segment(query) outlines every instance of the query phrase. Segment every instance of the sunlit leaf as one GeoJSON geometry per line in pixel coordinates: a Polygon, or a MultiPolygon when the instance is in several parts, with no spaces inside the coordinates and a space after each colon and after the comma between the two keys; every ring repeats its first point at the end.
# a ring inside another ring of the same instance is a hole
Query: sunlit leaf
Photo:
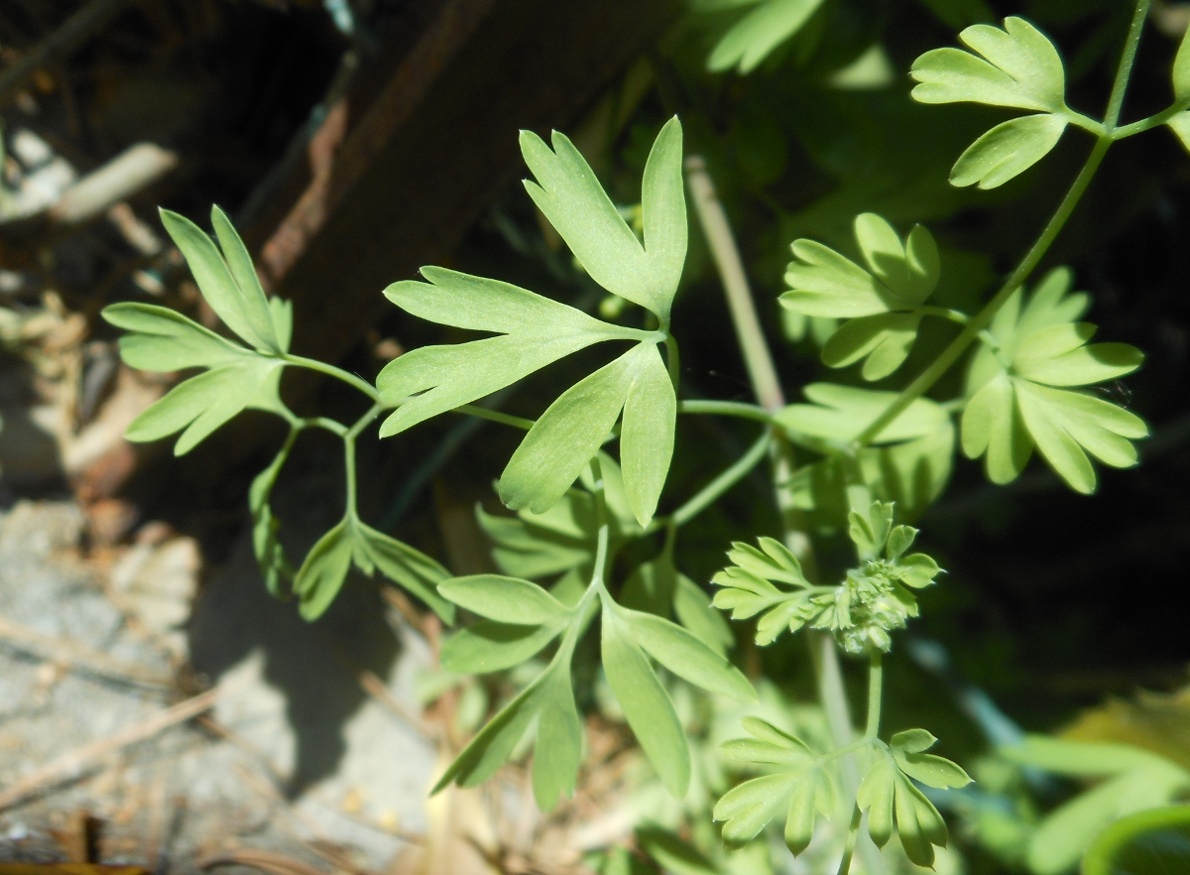
{"type": "Polygon", "coordinates": [[[912,96],[922,103],[945,103],[967,101],[1045,112],[1058,113],[1065,111],[1065,78],[1061,57],[1049,39],[1030,23],[1020,17],[1007,17],[1002,28],[983,24],[973,25],[963,30],[958,37],[974,52],[951,48],[936,49],[925,53],[914,62],[910,74],[919,84],[914,87],[912,96]]]}
{"type": "Polygon", "coordinates": [[[439,592],[452,602],[484,617],[503,623],[518,625],[534,625],[551,624],[566,620],[572,612],[539,586],[526,580],[491,574],[481,574],[447,580],[439,586],[439,592]]]}
{"type": "Polygon", "coordinates": [[[873,381],[890,375],[905,361],[916,338],[922,316],[911,313],[881,313],[848,320],[830,337],[822,349],[822,361],[830,367],[844,367],[866,358],[861,374],[866,380],[873,381]]]}
{"type": "Polygon", "coordinates": [[[443,644],[439,658],[443,669],[460,674],[478,674],[506,670],[522,663],[536,655],[561,633],[563,627],[554,625],[535,626],[513,625],[484,620],[454,632],[443,644]]]}
{"type": "Polygon", "coordinates": [[[131,367],[149,371],[170,371],[198,367],[213,367],[248,361],[255,357],[253,353],[201,326],[175,311],[160,306],[137,303],[119,303],[104,308],[102,315],[106,321],[128,333],[121,336],[119,343],[122,360],[131,367]]]}
{"type": "Polygon", "coordinates": [[[962,768],[953,762],[942,757],[924,752],[935,744],[937,739],[924,729],[914,729],[896,733],[889,742],[896,764],[904,774],[930,787],[945,789],[967,786],[972,780],[962,768]]]}
{"type": "Polygon", "coordinates": [[[217,206],[212,211],[212,220],[223,249],[222,253],[209,236],[187,218],[167,210],[160,210],[161,220],[170,236],[181,251],[204,298],[214,311],[233,332],[258,350],[276,353],[283,352],[274,328],[272,315],[247,252],[227,217],[217,206]]]}
{"type": "Polygon", "coordinates": [[[679,798],[685,795],[690,779],[690,757],[686,736],[670,698],[641,648],[635,643],[632,627],[613,609],[605,605],[602,622],[602,659],[605,675],[629,725],[649,760],[670,792],[679,798]]]}
{"type": "Polygon", "coordinates": [[[225,365],[203,372],[180,383],[135,418],[125,433],[129,440],[141,442],[155,440],[182,430],[174,449],[175,455],[184,455],[247,407],[269,406],[269,401],[276,397],[276,389],[283,365],[279,359],[252,357],[232,365],[225,365]]]}
{"type": "Polygon", "coordinates": [[[643,528],[650,522],[656,509],[670,466],[673,450],[677,404],[674,388],[656,345],[642,345],[633,359],[633,366],[624,403],[620,442],[621,467],[628,500],[637,521],[643,528]]]}
{"type": "Polygon", "coordinates": [[[787,809],[793,787],[801,778],[799,774],[781,773],[751,779],[729,790],[716,804],[713,811],[714,821],[725,821],[722,832],[723,841],[730,847],[739,847],[751,841],[774,819],[787,809]]]}
{"type": "Polygon", "coordinates": [[[951,184],[960,187],[975,185],[984,190],[999,187],[1022,173],[1044,157],[1056,146],[1067,126],[1067,119],[1063,116],[1047,113],[1029,115],[1012,119],[997,125],[980,136],[957,160],[950,174],[951,184]]]}
{"type": "Polygon", "coordinates": [[[551,667],[535,695],[535,704],[539,712],[535,750],[532,767],[532,784],[536,803],[541,810],[548,811],[562,798],[573,795],[582,754],[582,728],[568,671],[551,667]]]}
{"type": "Polygon", "coordinates": [[[355,563],[368,574],[377,571],[389,580],[405,589],[423,601],[446,623],[453,624],[455,615],[454,606],[439,594],[438,584],[450,576],[440,563],[409,545],[398,540],[359,521],[354,524],[356,543],[355,563]]]}
{"type": "Polygon", "coordinates": [[[632,639],[655,660],[683,679],[706,690],[736,699],[747,701],[755,700],[756,694],[748,680],[727,660],[680,626],[653,614],[618,608],[616,614],[629,628],[632,639]]]}
{"type": "Polygon", "coordinates": [[[553,132],[552,149],[533,133],[523,130],[520,141],[522,153],[537,182],[525,180],[526,190],[592,278],[606,290],[648,309],[666,322],[681,274],[686,248],[686,224],[683,183],[681,172],[681,126],[674,117],[661,129],[650,154],[642,186],[642,204],[645,224],[643,245],[616,209],[581,154],[564,134],[553,132]]]}

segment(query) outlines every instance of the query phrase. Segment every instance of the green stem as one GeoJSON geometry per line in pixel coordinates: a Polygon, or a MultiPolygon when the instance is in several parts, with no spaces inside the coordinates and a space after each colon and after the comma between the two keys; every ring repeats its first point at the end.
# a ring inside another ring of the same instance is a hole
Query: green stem
{"type": "Polygon", "coordinates": [[[858,836],[859,836],[862,816],[860,808],[857,802],[853,807],[849,829],[843,854],[837,871],[838,875],[848,875],[858,836]]]}
{"type": "Polygon", "coordinates": [[[955,309],[930,305],[926,305],[919,308],[919,312],[923,315],[928,315],[943,319],[964,326],[969,323],[970,318],[967,314],[955,309]]]}
{"type": "Polygon", "coordinates": [[[473,404],[467,404],[454,409],[454,412],[470,415],[478,418],[528,431],[534,424],[532,420],[508,414],[488,408],[473,404]]]}
{"type": "Polygon", "coordinates": [[[364,394],[373,402],[380,402],[379,394],[376,388],[360,377],[337,367],[317,360],[285,353],[282,357],[287,364],[312,370],[337,379],[352,386],[364,394]]]}
{"type": "Polygon", "coordinates": [[[755,404],[741,402],[694,399],[678,401],[678,414],[701,414],[730,416],[768,423],[772,421],[773,415],[765,409],[755,404]]]}
{"type": "Polygon", "coordinates": [[[748,474],[767,454],[772,438],[772,430],[766,429],[759,439],[738,459],[666,518],[655,518],[648,528],[649,532],[665,526],[682,526],[709,506],[748,474]]]}
{"type": "Polygon", "coordinates": [[[749,287],[727,218],[706,169],[705,161],[699,155],[692,155],[685,160],[687,180],[695,209],[723,284],[738,342],[752,386],[762,407],[771,412],[785,407],[784,395],[763,334],[749,287]]]}
{"type": "Polygon", "coordinates": [[[875,419],[854,441],[856,450],[869,444],[916,399],[923,396],[949,369],[988,325],[1002,306],[1033,272],[1067,222],[1084,194],[1112,143],[1141,32],[1150,0],[1138,0],[1107,106],[1103,133],[1099,135],[1083,167],[1041,234],[999,290],[979,314],[970,320],[963,330],[930,366],[917,377],[880,416],[875,419]]]}
{"type": "Polygon", "coordinates": [[[604,580],[605,569],[608,559],[610,536],[610,525],[605,496],[605,490],[601,464],[597,455],[590,460],[593,483],[592,493],[595,501],[597,532],[596,550],[593,566],[591,587],[608,596],[604,580]]]}
{"type": "Polygon", "coordinates": [[[873,647],[869,652],[869,676],[867,714],[867,719],[864,738],[874,739],[878,737],[881,719],[883,676],[882,651],[873,647]]]}

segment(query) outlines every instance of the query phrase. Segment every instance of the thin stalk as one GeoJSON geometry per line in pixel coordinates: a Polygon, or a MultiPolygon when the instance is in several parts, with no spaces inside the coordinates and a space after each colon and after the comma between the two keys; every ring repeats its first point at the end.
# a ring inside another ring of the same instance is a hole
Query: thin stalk
{"type": "Polygon", "coordinates": [[[1113,134],[1122,108],[1123,100],[1150,0],[1138,0],[1107,106],[1103,132],[1097,139],[1085,163],[1053,215],[1035,242],[988,304],[973,318],[937,359],[910,384],[887,409],[870,424],[854,441],[856,450],[868,445],[916,399],[923,396],[950,368],[990,323],[995,314],[1033,272],[1067,222],[1088,187],[1114,140],[1113,134]]]}
{"type": "Polygon", "coordinates": [[[337,379],[352,386],[364,394],[373,402],[379,402],[379,394],[376,388],[360,377],[335,366],[317,360],[290,354],[285,354],[282,358],[287,364],[312,370],[337,379]]]}
{"type": "Polygon", "coordinates": [[[687,180],[695,209],[723,284],[738,342],[750,380],[759,401],[766,410],[775,411],[785,406],[785,401],[774,364],[767,346],[748,284],[727,218],[706,169],[705,161],[699,155],[693,155],[684,160],[687,180]]]}
{"type": "MultiPolygon", "coordinates": [[[[763,410],[773,413],[783,408],[786,400],[760,324],[739,253],[726,216],[702,158],[695,155],[686,159],[685,167],[692,200],[722,282],[736,335],[754,393],[763,410]]],[[[811,631],[808,638],[821,701],[836,748],[844,748],[855,739],[837,650],[831,635],[811,631]]],[[[778,434],[772,443],[773,473],[776,495],[784,526],[784,540],[811,577],[815,566],[814,557],[799,510],[793,506],[789,491],[783,488],[796,468],[792,446],[778,434]]],[[[863,842],[859,848],[867,869],[873,875],[884,871],[882,858],[872,842],[863,842]]],[[[843,759],[844,780],[850,793],[855,791],[859,778],[854,756],[843,759]]]]}
{"type": "Polygon", "coordinates": [[[478,418],[528,431],[533,425],[535,421],[473,404],[467,404],[454,409],[454,412],[470,415],[478,418]]]}
{"type": "Polygon", "coordinates": [[[864,737],[868,739],[874,739],[878,737],[881,719],[883,678],[882,651],[872,648],[869,653],[869,677],[866,727],[864,737]]]}
{"type": "Polygon", "coordinates": [[[677,412],[681,414],[694,414],[730,416],[768,423],[772,422],[773,416],[769,411],[757,405],[743,402],[708,400],[695,400],[679,400],[677,412]]]}
{"type": "Polygon", "coordinates": [[[857,802],[853,807],[849,829],[843,853],[836,875],[848,875],[857,839],[859,835],[862,817],[861,810],[857,802]]]}
{"type": "Polygon", "coordinates": [[[673,526],[682,526],[715,501],[742,479],[767,455],[772,438],[772,430],[766,429],[759,439],[738,459],[671,514],[668,518],[657,518],[650,526],[651,531],[664,525],[673,526]]]}
{"type": "Polygon", "coordinates": [[[596,551],[594,559],[591,586],[606,594],[606,587],[604,581],[605,567],[607,563],[610,537],[610,525],[606,503],[601,463],[596,455],[590,461],[593,483],[592,493],[595,500],[597,531],[596,551]]]}

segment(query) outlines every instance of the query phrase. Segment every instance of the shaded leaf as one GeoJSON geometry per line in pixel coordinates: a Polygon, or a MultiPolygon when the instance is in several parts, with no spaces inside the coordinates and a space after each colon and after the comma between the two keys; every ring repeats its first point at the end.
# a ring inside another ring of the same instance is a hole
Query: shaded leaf
{"type": "Polygon", "coordinates": [[[781,44],[795,35],[822,4],[824,0],[762,0],[728,28],[717,41],[708,59],[707,66],[711,72],[720,72],[736,67],[741,74],[750,73],[781,44]]]}
{"type": "Polygon", "coordinates": [[[453,624],[455,616],[454,606],[439,594],[438,585],[450,576],[439,562],[408,545],[357,520],[354,526],[356,545],[355,562],[369,575],[376,569],[389,580],[405,589],[423,601],[447,624],[453,624]]]}
{"type": "MultiPolygon", "coordinates": [[[[803,391],[812,404],[793,404],[776,413],[776,421],[793,433],[833,441],[851,441],[861,433],[899,397],[899,393],[823,383],[813,383],[804,387],[803,391]]],[[[876,444],[897,442],[927,436],[944,427],[950,418],[941,407],[929,399],[920,398],[915,400],[873,439],[876,444]]]]}
{"type": "Polygon", "coordinates": [[[560,798],[570,796],[574,792],[582,754],[582,729],[568,670],[551,667],[535,695],[534,702],[538,710],[537,736],[532,767],[532,784],[536,803],[542,811],[549,811],[560,798]]]}
{"type": "Polygon", "coordinates": [[[309,551],[294,580],[294,590],[300,600],[299,611],[304,620],[313,621],[322,615],[332,602],[342,587],[352,563],[354,545],[351,531],[347,519],[343,519],[322,536],[309,551]]]}

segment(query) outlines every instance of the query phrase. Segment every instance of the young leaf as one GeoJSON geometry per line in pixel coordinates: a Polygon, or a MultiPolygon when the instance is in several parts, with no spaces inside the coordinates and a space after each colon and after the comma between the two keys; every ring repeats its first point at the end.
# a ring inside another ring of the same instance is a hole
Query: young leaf
{"type": "Polygon", "coordinates": [[[943,48],[926,52],[913,63],[910,74],[918,83],[911,95],[920,102],[937,104],[968,101],[1058,114],[1066,111],[1064,70],[1061,58],[1054,46],[1036,27],[1020,17],[1007,17],[1002,28],[981,24],[965,28],[958,37],[977,54],[953,48],[943,48]]]}
{"type": "Polygon", "coordinates": [[[725,821],[722,832],[723,841],[728,847],[737,848],[746,844],[756,837],[783,810],[787,810],[793,788],[802,778],[798,773],[779,773],[751,779],[729,790],[715,805],[712,816],[715,821],[725,821]]]}
{"type": "Polygon", "coordinates": [[[858,788],[857,805],[868,812],[868,831],[877,846],[883,846],[891,835],[894,823],[903,848],[910,860],[920,866],[932,867],[935,855],[933,846],[946,846],[947,832],[945,824],[936,808],[897,766],[893,758],[884,749],[876,752],[858,788]]]}
{"type": "Polygon", "coordinates": [[[205,300],[229,328],[246,342],[261,352],[278,353],[284,352],[276,335],[271,313],[247,252],[227,217],[217,206],[212,211],[212,220],[223,247],[222,254],[208,235],[187,218],[167,210],[160,210],[162,223],[186,260],[205,300]]]}
{"type": "Polygon", "coordinates": [[[866,358],[862,371],[863,378],[870,381],[879,380],[895,372],[906,359],[916,338],[922,315],[910,313],[881,313],[849,320],[835,331],[823,346],[821,355],[824,363],[833,368],[845,367],[866,358]]]}
{"type": "Polygon", "coordinates": [[[458,605],[497,622],[518,625],[553,625],[565,622],[572,614],[571,610],[560,603],[541,587],[526,580],[491,574],[481,574],[450,579],[439,586],[439,592],[448,599],[458,605]]]}
{"type": "Polygon", "coordinates": [[[809,771],[804,778],[793,785],[783,836],[787,847],[795,856],[803,852],[810,844],[818,815],[831,818],[836,812],[836,794],[831,776],[825,769],[816,768],[809,771]]]}
{"type": "Polygon", "coordinates": [[[643,652],[633,639],[632,627],[605,603],[602,616],[602,661],[607,680],[621,707],[629,725],[649,760],[671,793],[680,798],[685,795],[690,779],[690,757],[686,736],[670,698],[643,652]]]}
{"type": "Polygon", "coordinates": [[[997,125],[983,134],[959,156],[950,174],[950,182],[958,188],[974,184],[984,190],[995,188],[1011,180],[1038,162],[1057,145],[1069,121],[1063,116],[1047,113],[1030,115],[1012,119],[997,125]]]}
{"type": "Polygon", "coordinates": [[[967,786],[972,780],[960,766],[942,757],[923,753],[938,740],[924,729],[914,729],[896,733],[889,742],[897,766],[906,775],[930,787],[938,789],[946,789],[967,786]]]}
{"type": "Polygon", "coordinates": [[[822,4],[824,0],[760,0],[718,38],[707,63],[707,69],[713,72],[720,72],[736,67],[739,73],[745,75],[751,72],[780,45],[798,33],[806,22],[822,4]]]}
{"type": "Polygon", "coordinates": [[[523,183],[529,194],[589,274],[601,287],[654,313],[665,325],[681,274],[686,248],[686,219],[681,167],[681,127],[676,117],[664,125],[651,150],[642,187],[642,204],[645,227],[643,246],[616,209],[581,154],[561,132],[552,133],[552,150],[535,134],[522,130],[520,141],[524,159],[537,180],[523,183]]]}
{"type": "Polygon", "coordinates": [[[1049,273],[1023,307],[1021,294],[1014,295],[988,328],[997,349],[984,348],[975,355],[968,374],[969,399],[962,417],[962,447],[970,459],[987,453],[986,468],[991,481],[1005,484],[1019,475],[1035,447],[1069,486],[1087,494],[1096,488],[1096,475],[1087,454],[1114,468],[1134,465],[1138,454],[1130,442],[1148,435],[1142,419],[1105,400],[1073,388],[1117,378],[1137,368],[1144,356],[1126,344],[1088,344],[1095,330],[1092,324],[1073,322],[1085,307],[1085,295],[1064,297],[1071,283],[1068,270],[1049,273]]]}

